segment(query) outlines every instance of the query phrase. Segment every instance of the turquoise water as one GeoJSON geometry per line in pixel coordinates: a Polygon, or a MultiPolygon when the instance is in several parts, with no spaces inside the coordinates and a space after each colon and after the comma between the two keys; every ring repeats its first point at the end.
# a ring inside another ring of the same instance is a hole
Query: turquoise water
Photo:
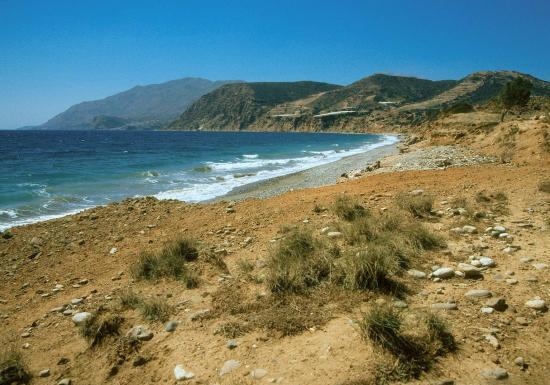
{"type": "Polygon", "coordinates": [[[151,195],[161,199],[177,199],[192,202],[208,200],[225,194],[238,186],[298,171],[395,142],[395,137],[380,135],[312,134],[306,133],[164,132],[160,131],[138,132],[112,131],[0,131],[0,230],[13,226],[52,218],[130,197],[151,195]]]}

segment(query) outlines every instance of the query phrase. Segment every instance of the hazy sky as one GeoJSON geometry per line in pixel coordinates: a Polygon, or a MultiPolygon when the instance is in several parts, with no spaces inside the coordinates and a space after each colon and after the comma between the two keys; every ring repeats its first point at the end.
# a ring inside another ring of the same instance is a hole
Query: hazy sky
{"type": "Polygon", "coordinates": [[[0,130],[41,123],[75,103],[104,97],[139,84],[155,83],[190,76],[212,79],[240,79],[250,81],[318,80],[346,84],[375,72],[410,75],[434,79],[460,78],[473,71],[491,69],[513,69],[550,81],[550,0],[497,0],[323,1],[278,0],[230,1],[172,1],[0,0],[0,130]]]}

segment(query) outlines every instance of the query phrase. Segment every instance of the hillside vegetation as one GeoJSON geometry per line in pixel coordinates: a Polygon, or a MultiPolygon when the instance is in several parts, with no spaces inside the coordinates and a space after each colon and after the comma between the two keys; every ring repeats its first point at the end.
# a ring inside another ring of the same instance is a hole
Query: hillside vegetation
{"type": "Polygon", "coordinates": [[[320,83],[247,83],[225,86],[204,96],[166,128],[178,130],[234,130],[275,131],[331,131],[370,132],[389,131],[396,127],[417,125],[427,121],[442,112],[455,110],[455,106],[483,105],[496,99],[504,86],[512,80],[521,76],[533,84],[531,95],[536,96],[550,96],[550,83],[525,74],[511,71],[485,71],[471,74],[458,81],[450,80],[434,81],[409,77],[376,74],[343,87],[327,85],[296,92],[297,84],[324,84],[320,83]]]}

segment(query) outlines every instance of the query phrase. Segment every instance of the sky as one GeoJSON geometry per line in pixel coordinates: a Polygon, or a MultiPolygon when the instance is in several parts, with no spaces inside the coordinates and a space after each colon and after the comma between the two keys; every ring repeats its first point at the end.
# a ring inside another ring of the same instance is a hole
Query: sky
{"type": "Polygon", "coordinates": [[[313,80],[345,84],[378,72],[434,79],[459,79],[474,71],[508,69],[527,73],[550,81],[550,0],[431,0],[339,1],[264,0],[244,1],[100,0],[0,0],[0,130],[42,123],[76,103],[105,97],[132,87],[192,76],[215,80],[278,81],[313,80]]]}

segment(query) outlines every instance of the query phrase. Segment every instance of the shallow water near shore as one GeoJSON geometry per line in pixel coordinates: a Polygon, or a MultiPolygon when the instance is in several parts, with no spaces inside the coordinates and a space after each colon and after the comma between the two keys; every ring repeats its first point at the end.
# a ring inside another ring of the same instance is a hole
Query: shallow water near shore
{"type": "Polygon", "coordinates": [[[176,132],[68,131],[0,131],[0,162],[3,171],[0,176],[0,229],[53,218],[130,197],[151,195],[161,199],[176,199],[191,202],[205,201],[224,195],[238,187],[307,169],[397,142],[396,138],[388,135],[350,134],[195,132],[176,132]]]}

